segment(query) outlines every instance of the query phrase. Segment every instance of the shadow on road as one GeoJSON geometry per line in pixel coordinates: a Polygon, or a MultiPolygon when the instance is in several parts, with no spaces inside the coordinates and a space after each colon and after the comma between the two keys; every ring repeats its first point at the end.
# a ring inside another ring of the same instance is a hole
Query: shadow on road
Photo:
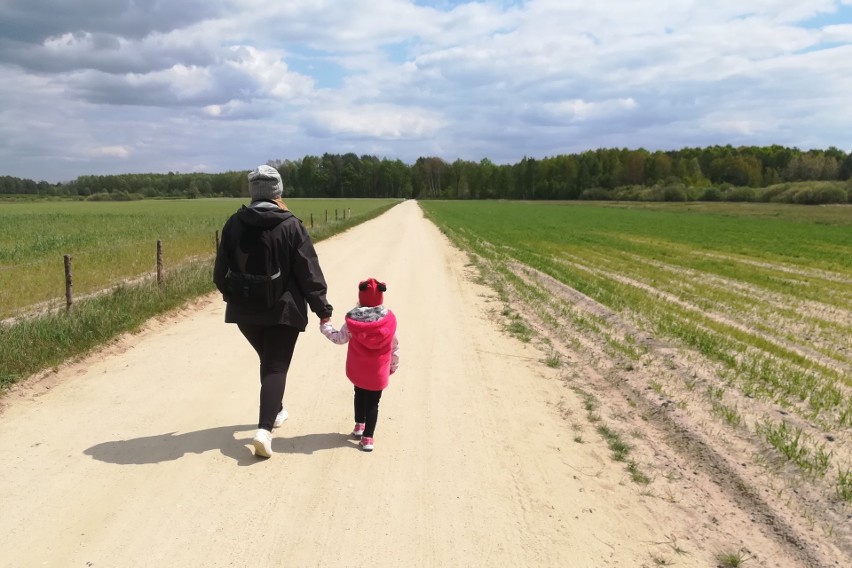
{"type": "MultiPolygon", "coordinates": [[[[233,459],[241,466],[249,465],[263,461],[255,457],[249,445],[256,426],[251,424],[220,427],[180,434],[170,433],[124,440],[105,442],[86,449],[84,453],[99,461],[122,465],[135,465],[159,463],[176,460],[190,453],[200,454],[212,450],[218,450],[224,455],[233,459]]],[[[317,451],[342,447],[354,447],[346,434],[339,433],[308,434],[289,438],[279,435],[272,440],[273,452],[279,453],[304,454],[311,454],[317,451]]]]}
{"type": "Polygon", "coordinates": [[[294,454],[312,454],[317,451],[326,450],[341,447],[356,447],[348,435],[339,433],[323,433],[321,434],[310,434],[301,436],[274,438],[272,442],[273,452],[289,453],[294,454]]]}

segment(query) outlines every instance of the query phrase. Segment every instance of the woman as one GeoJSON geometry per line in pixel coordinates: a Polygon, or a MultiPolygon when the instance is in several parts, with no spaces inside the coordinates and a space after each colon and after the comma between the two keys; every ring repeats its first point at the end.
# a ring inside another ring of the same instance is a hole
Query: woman
{"type": "Polygon", "coordinates": [[[258,429],[252,441],[257,456],[271,458],[272,429],[281,425],[288,415],[282,404],[287,374],[299,333],[307,328],[307,306],[323,321],[332,317],[332,307],[326,300],[327,286],[309,235],[300,220],[290,212],[282,200],[283,186],[278,170],[263,164],[248,175],[251,204],[240,208],[224,225],[214,267],[214,282],[227,303],[225,318],[226,323],[235,323],[259,356],[261,382],[258,429]]]}

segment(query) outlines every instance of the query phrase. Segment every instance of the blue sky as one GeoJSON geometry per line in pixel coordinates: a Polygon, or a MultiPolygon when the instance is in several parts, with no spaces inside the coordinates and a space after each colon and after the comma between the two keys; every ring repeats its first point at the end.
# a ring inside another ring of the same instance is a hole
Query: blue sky
{"type": "Polygon", "coordinates": [[[543,157],[603,147],[666,149],[722,144],[852,148],[852,0],[611,0],[604,2],[565,0],[502,1],[344,0],[185,0],[141,2],[124,0],[1,0],[0,13],[0,174],[56,182],[87,174],[248,170],[269,160],[298,159],[307,154],[356,152],[412,162],[420,156],[513,163],[526,156],[543,157]]]}

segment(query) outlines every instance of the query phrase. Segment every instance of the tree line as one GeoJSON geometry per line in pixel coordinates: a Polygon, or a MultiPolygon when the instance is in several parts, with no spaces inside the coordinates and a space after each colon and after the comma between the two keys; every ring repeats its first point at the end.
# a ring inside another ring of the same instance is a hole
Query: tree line
{"type": "MultiPolygon", "coordinates": [[[[780,201],[803,203],[828,203],[849,202],[852,191],[852,155],[836,148],[806,151],[776,145],[764,147],[733,147],[729,145],[654,152],[643,149],[601,149],[538,159],[526,157],[514,164],[497,165],[486,158],[478,162],[460,160],[449,162],[437,157],[420,157],[412,164],[369,155],[327,154],[294,160],[275,160],[268,162],[279,170],[285,185],[285,196],[327,198],[509,199],[534,200],[630,200],[683,201],[689,200],[780,201]]],[[[69,182],[53,184],[5,176],[0,177],[0,195],[78,196],[89,199],[129,199],[175,197],[248,197],[247,172],[169,174],[87,175],[69,182]]]]}

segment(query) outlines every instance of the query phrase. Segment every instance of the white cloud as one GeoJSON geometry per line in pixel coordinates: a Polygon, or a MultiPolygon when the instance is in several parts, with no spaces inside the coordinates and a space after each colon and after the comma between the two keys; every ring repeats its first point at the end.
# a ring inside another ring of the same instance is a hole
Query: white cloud
{"type": "Polygon", "coordinates": [[[313,80],[297,73],[290,72],[280,53],[264,52],[250,46],[234,46],[230,48],[232,56],[225,64],[247,77],[254,79],[259,86],[262,93],[275,98],[290,98],[310,95],[313,88],[313,80]]]}
{"type": "Polygon", "coordinates": [[[822,30],[821,40],[828,42],[833,42],[852,43],[852,23],[848,24],[834,25],[825,26],[822,30]]]}
{"type": "Polygon", "coordinates": [[[101,156],[112,157],[125,158],[129,157],[131,153],[129,149],[124,146],[119,145],[117,146],[107,146],[101,147],[96,149],[95,154],[101,156]]]}
{"type": "Polygon", "coordinates": [[[636,109],[638,105],[632,98],[624,98],[615,100],[599,101],[588,102],[581,99],[578,99],[556,103],[548,103],[543,105],[545,109],[549,110],[555,115],[560,116],[565,116],[575,122],[580,122],[599,117],[610,115],[619,111],[636,109]]]}
{"type": "Polygon", "coordinates": [[[429,137],[443,127],[444,121],[436,113],[410,108],[396,107],[388,105],[349,106],[341,106],[325,109],[321,108],[311,112],[307,121],[319,136],[361,136],[370,138],[391,139],[429,137]]]}
{"type": "Polygon", "coordinates": [[[141,171],[221,171],[277,159],[329,152],[376,152],[410,162],[422,155],[503,161],[611,145],[656,148],[733,143],[852,148],[852,112],[847,101],[852,84],[852,0],[722,0],[690,1],[614,0],[606,3],[554,0],[456,2],[397,0],[316,1],[220,0],[162,3],[146,13],[130,0],[116,0],[95,11],[85,2],[72,9],[59,0],[6,0],[0,12],[0,174],[64,180],[85,173],[141,171]]]}

